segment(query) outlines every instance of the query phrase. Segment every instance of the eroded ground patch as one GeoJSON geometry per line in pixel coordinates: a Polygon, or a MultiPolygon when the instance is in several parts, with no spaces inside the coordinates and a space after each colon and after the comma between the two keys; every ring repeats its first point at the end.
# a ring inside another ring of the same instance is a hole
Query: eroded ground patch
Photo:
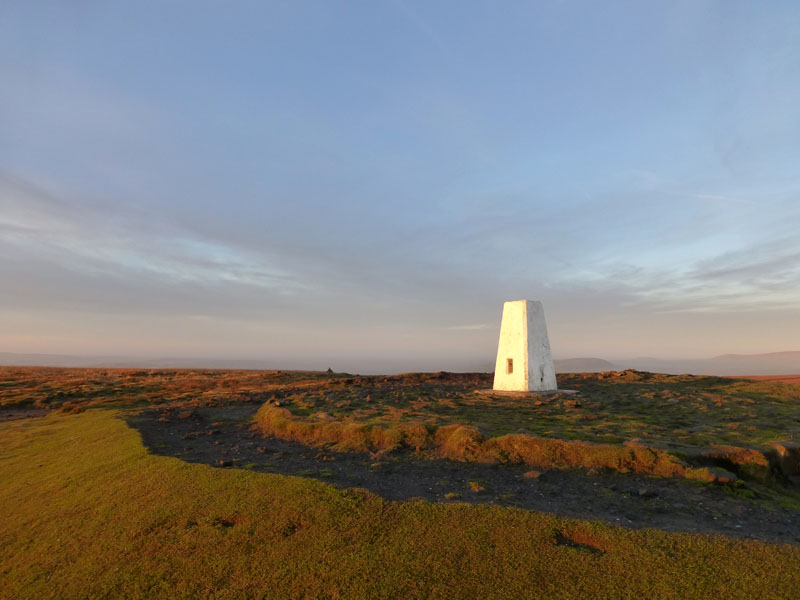
{"type": "Polygon", "coordinates": [[[766,487],[743,482],[727,485],[694,483],[690,481],[601,472],[591,475],[579,470],[560,470],[533,472],[529,467],[420,459],[412,452],[403,451],[377,456],[361,453],[335,452],[257,435],[251,430],[250,421],[259,405],[255,403],[239,403],[226,406],[209,406],[186,411],[170,409],[150,410],[128,417],[128,423],[140,432],[146,446],[153,453],[224,468],[235,468],[313,478],[344,488],[364,488],[387,499],[403,501],[422,499],[433,502],[462,502],[511,506],[564,516],[594,519],[636,528],[650,527],[673,531],[702,532],[796,544],[800,544],[800,512],[780,504],[780,498],[766,487]]]}

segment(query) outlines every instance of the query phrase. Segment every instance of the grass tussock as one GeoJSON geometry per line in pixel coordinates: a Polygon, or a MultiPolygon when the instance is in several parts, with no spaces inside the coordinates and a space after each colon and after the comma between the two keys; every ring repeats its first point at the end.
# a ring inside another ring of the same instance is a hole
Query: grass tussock
{"type": "Polygon", "coordinates": [[[427,427],[414,424],[390,428],[349,421],[310,421],[294,418],[288,409],[274,406],[267,403],[259,409],[254,420],[255,426],[260,432],[290,441],[295,441],[315,446],[329,446],[338,451],[373,452],[388,452],[404,447],[420,450],[429,445],[430,437],[427,427]]]}
{"type": "Polygon", "coordinates": [[[714,477],[707,468],[691,468],[666,451],[637,445],[623,446],[540,438],[522,434],[512,434],[491,438],[485,437],[477,428],[458,424],[447,425],[432,429],[420,424],[410,424],[391,428],[354,422],[330,421],[310,421],[294,417],[289,410],[266,403],[259,410],[254,419],[254,427],[263,434],[315,446],[327,446],[340,451],[387,452],[403,448],[418,450],[426,449],[429,456],[465,462],[496,462],[520,464],[543,468],[577,468],[611,469],[623,473],[628,472],[667,477],[688,477],[699,480],[713,481],[714,477]]]}

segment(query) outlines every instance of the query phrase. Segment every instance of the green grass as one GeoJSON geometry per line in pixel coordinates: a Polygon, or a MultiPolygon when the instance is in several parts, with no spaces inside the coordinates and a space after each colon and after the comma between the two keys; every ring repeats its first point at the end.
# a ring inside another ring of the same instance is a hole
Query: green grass
{"type": "Polygon", "coordinates": [[[719,444],[767,448],[768,443],[800,439],[800,384],[748,381],[714,377],[679,376],[626,372],[617,377],[594,374],[558,375],[559,387],[581,391],[578,397],[559,396],[542,398],[538,402],[528,398],[474,394],[475,389],[492,387],[489,375],[452,375],[447,378],[419,375],[351,379],[349,383],[330,381],[300,390],[280,393],[282,404],[298,417],[311,418],[322,412],[330,419],[352,419],[362,423],[382,426],[418,422],[434,427],[458,423],[477,427],[489,438],[514,433],[563,439],[611,443],[638,438],[648,443],[673,442],[704,447],[719,444]]]}
{"type": "Polygon", "coordinates": [[[5,598],[521,598],[787,598],[800,596],[800,548],[714,537],[668,533],[652,530],[634,531],[507,508],[461,504],[393,503],[362,491],[341,491],[318,481],[233,469],[218,469],[147,454],[136,431],[130,430],[113,410],[92,410],[76,415],[58,414],[0,425],[0,515],[0,597],[5,598]]]}

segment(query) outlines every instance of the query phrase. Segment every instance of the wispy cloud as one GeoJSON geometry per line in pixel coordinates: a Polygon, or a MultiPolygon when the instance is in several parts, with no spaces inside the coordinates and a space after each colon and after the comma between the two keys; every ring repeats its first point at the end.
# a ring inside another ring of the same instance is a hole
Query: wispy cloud
{"type": "MultiPolygon", "coordinates": [[[[147,294],[160,295],[162,301],[150,299],[144,305],[160,304],[182,286],[207,290],[213,289],[250,290],[247,295],[267,294],[271,296],[303,293],[312,287],[271,263],[267,257],[252,254],[230,245],[200,238],[147,212],[119,205],[74,201],[57,196],[34,184],[6,175],[0,175],[0,243],[4,257],[2,271],[14,271],[17,299],[24,305],[48,303],[55,307],[60,305],[63,297],[97,294],[97,299],[109,296],[101,291],[119,289],[130,293],[129,303],[116,294],[118,310],[129,310],[147,294]],[[21,290],[30,285],[32,298],[21,298],[21,290]],[[54,276],[53,270],[70,276],[54,276]]],[[[205,304],[200,297],[192,302],[191,295],[179,294],[187,312],[205,304]]]]}

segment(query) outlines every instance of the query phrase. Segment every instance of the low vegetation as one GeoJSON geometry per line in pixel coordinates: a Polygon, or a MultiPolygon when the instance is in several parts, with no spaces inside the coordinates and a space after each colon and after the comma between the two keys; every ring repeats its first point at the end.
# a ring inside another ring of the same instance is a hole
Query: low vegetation
{"type": "Polygon", "coordinates": [[[329,373],[294,371],[128,369],[18,367],[0,367],[0,408],[33,408],[68,412],[84,410],[89,407],[106,406],[126,407],[156,404],[196,406],[257,399],[272,390],[301,389],[307,385],[330,380],[335,376],[329,373]]]}
{"type": "Polygon", "coordinates": [[[705,447],[721,445],[767,449],[769,443],[800,440],[800,385],[775,381],[750,381],[716,377],[674,376],[627,371],[615,373],[559,375],[559,387],[581,391],[578,396],[555,396],[534,401],[524,398],[476,394],[474,390],[491,387],[491,374],[412,374],[384,377],[364,377],[319,372],[24,368],[0,367],[0,407],[32,407],[49,410],[77,411],[94,406],[130,407],[152,404],[190,407],[242,401],[272,401],[289,408],[294,416],[357,421],[364,424],[390,426],[412,423],[433,427],[458,423],[478,428],[487,438],[519,433],[539,437],[613,444],[635,439],[649,445],[666,442],[705,447]]]}
{"type": "Polygon", "coordinates": [[[511,508],[419,502],[394,503],[360,490],[343,491],[310,479],[257,473],[244,469],[219,469],[146,453],[138,434],[126,426],[117,409],[91,409],[78,414],[58,414],[0,424],[0,510],[4,516],[0,536],[0,598],[357,598],[380,597],[425,598],[581,598],[585,597],[698,598],[788,598],[800,596],[800,549],[794,546],[649,530],[633,531],[597,523],[565,519],[511,508]]]}
{"type": "MultiPolygon", "coordinates": [[[[311,421],[294,418],[287,409],[265,404],[257,413],[254,422],[257,429],[263,434],[316,446],[329,446],[338,451],[387,452],[404,448],[429,456],[459,461],[496,462],[522,464],[546,468],[606,468],[618,471],[670,477],[677,476],[713,482],[715,476],[707,467],[693,468],[681,463],[678,458],[665,451],[638,445],[621,446],[540,438],[522,434],[509,434],[494,438],[486,438],[476,428],[457,424],[430,428],[422,424],[401,424],[394,426],[369,425],[353,421],[311,421]]],[[[764,456],[756,452],[758,459],[764,456]]]]}
{"type": "Polygon", "coordinates": [[[519,433],[548,438],[618,444],[630,440],[638,440],[650,445],[665,441],[701,447],[717,445],[751,446],[767,450],[769,443],[800,439],[800,385],[777,382],[750,381],[716,377],[677,376],[626,371],[622,372],[558,375],[559,387],[580,391],[578,396],[557,395],[533,401],[529,398],[476,394],[474,390],[492,387],[490,374],[413,374],[385,377],[356,377],[335,379],[304,389],[276,389],[265,397],[281,403],[299,417],[327,417],[335,420],[352,419],[362,423],[388,425],[413,422],[435,427],[452,424],[471,425],[490,437],[519,433]]]}

